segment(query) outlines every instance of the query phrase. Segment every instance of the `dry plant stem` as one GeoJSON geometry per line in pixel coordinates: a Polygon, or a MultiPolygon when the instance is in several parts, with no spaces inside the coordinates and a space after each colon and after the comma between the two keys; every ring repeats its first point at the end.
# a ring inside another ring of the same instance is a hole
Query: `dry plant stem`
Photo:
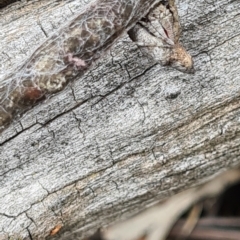
{"type": "Polygon", "coordinates": [[[193,230],[198,222],[203,209],[203,205],[200,201],[200,203],[195,204],[192,208],[186,220],[186,221],[183,226],[181,232],[182,235],[185,235],[186,238],[190,235],[193,230]]]}
{"type": "Polygon", "coordinates": [[[212,240],[218,240],[222,239],[227,240],[225,239],[232,240],[236,240],[240,239],[240,231],[236,228],[240,228],[240,218],[235,218],[227,217],[223,218],[219,217],[206,217],[204,218],[200,218],[195,228],[188,237],[182,232],[182,229],[185,223],[185,220],[181,219],[177,221],[170,233],[167,239],[168,240],[180,239],[197,240],[201,240],[205,239],[212,240]]]}
{"type": "MultiPolygon", "coordinates": [[[[174,1],[144,0],[97,0],[88,6],[66,25],[53,35],[38,48],[24,65],[16,70],[14,74],[7,76],[0,87],[0,132],[10,124],[15,115],[21,114],[36,103],[51,94],[62,90],[68,83],[81,74],[111,46],[115,40],[119,38],[123,32],[128,30],[150,11],[149,18],[154,28],[164,29],[160,35],[156,35],[157,45],[154,49],[145,47],[151,57],[164,65],[169,64],[181,71],[186,72],[192,69],[192,61],[190,55],[178,44],[178,40],[180,31],[176,7],[174,1]],[[162,41],[172,43],[174,45],[165,47],[162,41]],[[163,36],[163,31],[167,31],[165,39],[163,36]],[[157,14],[157,19],[154,18],[157,14]]],[[[152,42],[151,36],[148,33],[143,37],[145,46],[152,42]]],[[[138,31],[133,31],[133,36],[138,39],[138,31]]],[[[150,25],[146,27],[151,31],[150,25]]]]}

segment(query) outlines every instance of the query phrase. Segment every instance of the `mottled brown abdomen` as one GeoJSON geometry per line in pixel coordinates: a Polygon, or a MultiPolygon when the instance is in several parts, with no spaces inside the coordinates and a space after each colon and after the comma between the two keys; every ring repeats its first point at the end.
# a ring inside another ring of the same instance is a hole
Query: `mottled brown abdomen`
{"type": "MultiPolygon", "coordinates": [[[[148,12],[155,4],[160,2],[160,0],[97,0],[92,2],[84,9],[80,12],[63,27],[45,41],[22,66],[15,70],[13,74],[5,78],[0,84],[0,132],[8,125],[17,114],[21,114],[36,103],[47,96],[62,90],[67,84],[82,73],[112,45],[114,41],[120,37],[122,33],[128,30],[148,12]]],[[[8,0],[0,1],[2,4],[11,2],[8,0]]]]}
{"type": "Polygon", "coordinates": [[[14,2],[19,1],[17,0],[0,0],[0,8],[2,8],[14,2]]]}

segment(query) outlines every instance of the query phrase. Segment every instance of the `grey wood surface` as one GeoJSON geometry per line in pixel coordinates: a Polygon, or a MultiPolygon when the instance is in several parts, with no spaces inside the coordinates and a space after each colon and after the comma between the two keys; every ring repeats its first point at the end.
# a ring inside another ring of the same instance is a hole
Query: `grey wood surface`
{"type": "MultiPolygon", "coordinates": [[[[65,90],[30,110],[17,120],[0,135],[0,239],[81,239],[101,226],[109,224],[139,211],[155,201],[163,199],[178,192],[206,181],[222,171],[240,163],[240,108],[240,28],[240,2],[236,0],[222,0],[198,1],[182,0],[178,4],[183,31],[181,41],[194,57],[196,74],[189,75],[151,63],[140,51],[135,44],[125,35],[82,77],[70,85],[65,90]],[[58,225],[62,226],[58,235],[49,236],[51,230],[58,225]]],[[[89,1],[61,1],[53,0],[31,1],[23,0],[0,10],[0,82],[6,72],[12,71],[29,57],[36,47],[40,44],[56,29],[67,21],[89,1]]]]}

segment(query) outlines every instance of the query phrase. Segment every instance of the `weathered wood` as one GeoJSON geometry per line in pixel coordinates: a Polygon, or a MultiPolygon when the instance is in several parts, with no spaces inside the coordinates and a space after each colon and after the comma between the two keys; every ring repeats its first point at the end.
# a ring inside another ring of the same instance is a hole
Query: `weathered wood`
{"type": "MultiPolygon", "coordinates": [[[[239,126],[240,104],[240,53],[239,49],[240,35],[240,4],[238,0],[195,1],[183,0],[178,5],[183,31],[182,41],[194,57],[196,74],[189,75],[151,63],[126,36],[115,44],[113,48],[82,77],[69,86],[62,92],[29,111],[0,135],[0,240],[8,237],[24,239],[45,239],[58,224],[62,226],[58,235],[47,237],[51,239],[71,239],[71,234],[76,240],[93,231],[99,226],[108,224],[137,212],[156,200],[163,199],[173,194],[206,181],[225,169],[240,163],[240,130],[239,126]]],[[[77,11],[82,8],[87,1],[69,1],[45,0],[17,2],[0,11],[0,34],[1,52],[0,78],[6,71],[14,71],[15,67],[28,58],[33,50],[49,35],[77,11]]]]}

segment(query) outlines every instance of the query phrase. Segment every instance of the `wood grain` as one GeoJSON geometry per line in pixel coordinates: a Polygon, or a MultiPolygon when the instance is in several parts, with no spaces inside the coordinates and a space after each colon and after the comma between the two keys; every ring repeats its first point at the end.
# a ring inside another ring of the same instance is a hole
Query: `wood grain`
{"type": "MultiPolygon", "coordinates": [[[[181,41],[194,57],[196,71],[195,75],[189,75],[154,64],[141,54],[137,46],[124,35],[107,54],[81,77],[68,86],[64,91],[46,100],[40,105],[29,111],[11,125],[0,137],[0,236],[4,239],[15,236],[24,239],[40,239],[80,239],[93,232],[100,226],[109,224],[138,212],[156,201],[165,199],[173,194],[206,181],[219,173],[240,163],[239,151],[240,139],[239,119],[240,113],[240,55],[239,48],[240,28],[239,1],[222,0],[198,1],[183,0],[179,2],[178,7],[183,30],[181,41]],[[58,225],[63,226],[56,235],[50,236],[51,231],[58,225]]],[[[20,62],[24,62],[42,41],[75,13],[85,6],[86,1],[33,1],[27,5],[22,2],[16,3],[1,10],[0,15],[1,30],[4,35],[0,34],[1,52],[0,76],[4,74],[4,70],[13,71],[20,62]]]]}

